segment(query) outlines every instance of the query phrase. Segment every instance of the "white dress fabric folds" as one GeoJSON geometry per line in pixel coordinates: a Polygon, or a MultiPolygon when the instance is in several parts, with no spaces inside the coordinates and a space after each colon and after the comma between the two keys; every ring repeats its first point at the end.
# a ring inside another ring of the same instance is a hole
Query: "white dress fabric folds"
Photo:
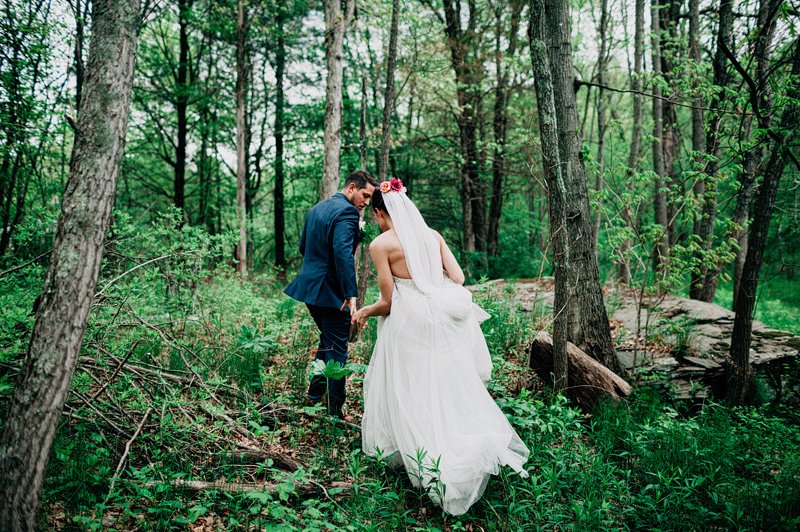
{"type": "MultiPolygon", "coordinates": [[[[398,206],[387,202],[390,216],[401,239],[413,279],[395,278],[390,315],[379,319],[377,340],[364,381],[364,415],[362,421],[362,448],[367,455],[385,457],[389,463],[404,466],[413,485],[425,489],[433,501],[451,515],[462,515],[481,497],[491,475],[497,474],[501,465],[509,466],[523,476],[528,476],[523,467],[529,452],[488,392],[484,384],[491,374],[491,358],[479,323],[489,316],[472,301],[472,293],[441,275],[419,282],[407,256],[416,252],[407,248],[418,244],[404,241],[395,218],[398,206]]],[[[416,207],[402,194],[400,208],[416,211],[416,207]]],[[[424,265],[441,272],[441,258],[436,250],[435,265],[424,265]]],[[[401,193],[384,195],[386,200],[401,193]]],[[[425,230],[435,239],[426,225],[425,230]]]]}

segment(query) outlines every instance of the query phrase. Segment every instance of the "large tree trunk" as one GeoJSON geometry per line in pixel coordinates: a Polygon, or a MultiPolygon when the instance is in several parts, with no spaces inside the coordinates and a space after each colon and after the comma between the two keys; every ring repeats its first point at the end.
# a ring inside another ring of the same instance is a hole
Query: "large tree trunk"
{"type": "MultiPolygon", "coordinates": [[[[711,108],[706,136],[705,149],[709,157],[703,176],[705,183],[702,199],[701,216],[697,232],[702,248],[701,254],[707,253],[712,249],[714,241],[714,228],[716,213],[716,204],[718,159],[720,155],[720,131],[722,123],[722,113],[716,110],[721,108],[726,98],[725,91],[730,78],[728,71],[728,62],[723,51],[723,46],[730,49],[732,41],[733,21],[732,4],[730,0],[721,0],[719,11],[719,25],[717,37],[717,49],[713,60],[714,84],[716,89],[710,101],[709,107],[711,108]]],[[[694,278],[690,290],[690,298],[708,302],[713,302],[719,271],[718,267],[710,267],[703,265],[696,280],[694,278]]]]}
{"type": "Polygon", "coordinates": [[[77,362],[89,312],[92,306],[100,266],[105,235],[109,225],[127,124],[140,13],[138,0],[95,0],[93,10],[93,25],[86,77],[70,166],[70,176],[65,193],[55,241],[30,344],[0,437],[0,530],[36,530],[43,476],[58,423],[77,362]]]}
{"type": "Polygon", "coordinates": [[[244,275],[247,270],[247,224],[246,191],[247,174],[246,119],[245,115],[246,103],[246,88],[249,66],[246,59],[247,24],[245,10],[245,0],[238,0],[237,19],[237,30],[236,69],[237,73],[236,86],[236,95],[237,109],[236,113],[237,181],[237,218],[239,225],[239,241],[236,248],[237,272],[244,275]]]}
{"type": "MultiPolygon", "coordinates": [[[[642,132],[643,108],[642,82],[644,51],[644,14],[645,0],[636,0],[635,5],[634,61],[633,75],[631,77],[631,89],[633,93],[633,119],[631,141],[626,174],[626,180],[630,181],[638,166],[642,132]]],[[[617,281],[624,286],[630,283],[630,265],[627,254],[631,244],[627,239],[622,242],[619,252],[620,256],[617,268],[617,281]]],[[[627,226],[633,228],[635,223],[632,206],[628,205],[622,205],[622,216],[627,226]]]]}
{"type": "MultiPolygon", "coordinates": [[[[800,125],[800,105],[797,101],[800,97],[800,37],[794,44],[791,73],[787,95],[787,105],[783,113],[779,129],[774,131],[772,151],[765,167],[761,184],[758,186],[752,224],[749,233],[749,243],[735,308],[735,316],[730,348],[731,364],[729,369],[727,401],[739,405],[746,403],[748,398],[752,376],[749,360],[752,330],[753,313],[756,300],[759,274],[763,255],[766,246],[770,222],[780,181],[786,164],[789,158],[788,152],[797,136],[797,129],[800,125]]],[[[759,113],[766,112],[762,108],[759,113]]]]}
{"type": "Polygon", "coordinates": [[[284,87],[284,80],[286,57],[286,51],[284,31],[285,7],[279,4],[276,8],[277,43],[275,72],[276,78],[275,129],[275,178],[274,201],[275,251],[275,263],[277,268],[283,270],[287,264],[285,250],[285,223],[284,190],[284,111],[285,104],[284,87]]]}
{"type": "Polygon", "coordinates": [[[619,374],[625,373],[617,358],[610,332],[610,326],[603,299],[595,250],[591,236],[591,222],[585,169],[582,157],[574,84],[574,73],[572,60],[569,7],[565,0],[545,0],[546,42],[553,79],[553,90],[561,159],[566,190],[567,230],[569,241],[569,262],[577,273],[577,278],[572,286],[568,304],[570,325],[569,339],[589,355],[600,361],[610,369],[619,374]]]}
{"type": "Polygon", "coordinates": [[[536,92],[542,155],[545,174],[547,181],[551,239],[554,250],[553,255],[555,271],[554,319],[551,357],[553,370],[553,384],[556,390],[563,391],[568,385],[567,352],[569,317],[567,308],[571,291],[570,284],[578,277],[573,274],[569,259],[569,238],[567,230],[567,193],[564,175],[566,167],[561,158],[559,143],[559,130],[554,98],[553,85],[549,59],[545,42],[546,33],[543,0],[531,0],[528,31],[532,67],[536,92]]]}
{"type": "Polygon", "coordinates": [[[664,135],[664,107],[660,85],[661,71],[661,47],[660,14],[659,0],[651,0],[651,32],[653,75],[654,80],[652,89],[653,97],[653,136],[652,147],[653,169],[655,174],[654,191],[654,203],[655,223],[661,226],[663,233],[656,247],[654,257],[654,269],[659,270],[663,267],[669,256],[669,237],[668,233],[669,223],[667,208],[667,197],[664,178],[666,172],[663,141],[664,135]]]}
{"type": "Polygon", "coordinates": [[[324,0],[325,32],[325,48],[327,72],[326,91],[326,102],[324,122],[324,148],[323,175],[320,191],[320,198],[324,199],[335,194],[339,186],[339,168],[341,143],[342,98],[343,44],[345,30],[350,24],[354,16],[355,0],[324,0]]]}

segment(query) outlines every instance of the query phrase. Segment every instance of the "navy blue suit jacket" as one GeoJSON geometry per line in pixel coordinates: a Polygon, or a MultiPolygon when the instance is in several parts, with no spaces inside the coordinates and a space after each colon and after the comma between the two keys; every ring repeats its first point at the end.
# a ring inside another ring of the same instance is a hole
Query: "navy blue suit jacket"
{"type": "Polygon", "coordinates": [[[358,243],[359,225],[359,210],[340,192],[333,196],[316,204],[309,212],[306,218],[300,242],[300,252],[303,257],[303,263],[299,274],[289,285],[284,292],[292,298],[308,304],[339,309],[346,298],[357,297],[357,288],[354,255],[358,243]]]}

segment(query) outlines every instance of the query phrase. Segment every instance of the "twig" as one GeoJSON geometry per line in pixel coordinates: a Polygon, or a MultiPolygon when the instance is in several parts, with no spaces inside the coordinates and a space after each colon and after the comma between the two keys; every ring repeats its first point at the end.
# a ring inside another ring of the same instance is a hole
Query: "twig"
{"type": "Polygon", "coordinates": [[[150,407],[144,414],[135,432],[126,444],[124,452],[120,460],[112,477],[108,493],[105,498],[103,504],[105,506],[113,492],[117,480],[124,464],[129,454],[132,443],[139,435],[153,407],[150,407]]]}
{"type": "Polygon", "coordinates": [[[135,349],[141,340],[142,339],[137,339],[123,360],[119,362],[119,363],[112,374],[104,385],[96,392],[93,395],[89,400],[93,402],[113,381],[120,370],[127,361],[132,355],[135,349]]]}
{"type": "Polygon", "coordinates": [[[4,271],[0,273],[0,278],[6,275],[17,271],[23,269],[28,266],[32,264],[51,253],[52,250],[48,250],[47,252],[43,253],[27,262],[17,266],[4,271]]]}

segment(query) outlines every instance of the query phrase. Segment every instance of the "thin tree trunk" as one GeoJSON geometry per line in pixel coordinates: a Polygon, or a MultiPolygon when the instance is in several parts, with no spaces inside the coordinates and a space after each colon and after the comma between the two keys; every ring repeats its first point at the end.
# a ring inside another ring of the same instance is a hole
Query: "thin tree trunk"
{"type": "Polygon", "coordinates": [[[284,31],[285,7],[278,3],[276,16],[277,36],[276,63],[275,72],[276,80],[275,137],[275,178],[274,201],[275,251],[275,263],[277,268],[283,270],[287,264],[285,250],[285,218],[284,195],[284,108],[285,104],[284,87],[284,80],[286,57],[286,51],[284,31]]]}
{"type": "Polygon", "coordinates": [[[381,162],[379,169],[379,180],[383,181],[387,180],[389,173],[389,152],[391,141],[391,117],[394,105],[394,79],[397,48],[399,13],[400,9],[399,0],[392,0],[392,10],[390,36],[386,70],[386,83],[384,95],[384,103],[382,129],[381,162]]]}
{"type": "Polygon", "coordinates": [[[55,433],[76,365],[89,313],[92,306],[100,266],[105,235],[109,225],[127,124],[140,13],[138,0],[95,0],[93,8],[93,23],[87,71],[70,167],[70,177],[65,193],[55,241],[30,344],[0,437],[0,530],[36,530],[44,474],[55,433]]]}
{"type": "MultiPolygon", "coordinates": [[[[645,0],[636,0],[635,5],[634,61],[634,70],[631,80],[631,88],[633,92],[633,127],[626,175],[627,181],[631,180],[638,166],[642,132],[643,108],[642,82],[644,51],[644,16],[645,0]]],[[[626,285],[630,283],[630,264],[627,255],[631,243],[625,239],[620,246],[620,257],[617,270],[617,279],[620,284],[626,285]]],[[[622,205],[622,216],[627,226],[633,228],[634,224],[632,208],[628,205],[622,205]]]]}
{"type": "Polygon", "coordinates": [[[359,131],[360,149],[360,154],[361,170],[367,171],[367,155],[368,151],[367,128],[367,77],[365,73],[362,77],[361,90],[361,105],[359,131]]]}
{"type": "Polygon", "coordinates": [[[177,142],[176,142],[173,196],[173,202],[176,207],[184,210],[185,204],[186,157],[187,147],[188,123],[187,117],[188,105],[188,64],[189,58],[188,21],[191,4],[191,0],[178,0],[179,30],[179,58],[176,81],[177,142]]]}
{"type": "Polygon", "coordinates": [[[663,146],[664,131],[662,90],[660,86],[661,76],[661,52],[660,11],[659,0],[651,0],[651,30],[653,77],[653,136],[652,147],[653,169],[655,174],[654,193],[654,201],[655,223],[662,227],[662,236],[656,247],[654,257],[654,269],[661,270],[664,266],[669,256],[669,247],[667,201],[664,178],[665,174],[665,166],[663,146]]]}
{"type": "Polygon", "coordinates": [[[757,190],[753,219],[749,234],[749,243],[735,308],[735,315],[730,348],[731,365],[729,369],[727,399],[730,404],[741,405],[747,402],[752,378],[749,357],[751,343],[753,314],[757,295],[758,281],[764,251],[766,247],[769,228],[776,197],[783,171],[788,160],[787,151],[791,149],[792,143],[797,137],[797,129],[800,125],[800,80],[800,39],[796,39],[794,46],[790,84],[787,94],[788,103],[781,120],[780,127],[775,133],[772,151],[763,173],[762,181],[757,190]]]}
{"type": "Polygon", "coordinates": [[[237,72],[236,89],[237,110],[236,114],[237,178],[237,218],[239,226],[239,241],[236,248],[237,272],[243,275],[247,272],[247,235],[246,192],[247,170],[246,129],[245,113],[246,105],[246,88],[249,66],[246,60],[246,44],[247,24],[245,12],[245,0],[238,0],[237,27],[237,57],[236,68],[237,72]]]}
{"type": "Polygon", "coordinates": [[[563,171],[567,168],[560,159],[559,136],[559,128],[554,100],[554,91],[549,59],[545,42],[546,33],[543,0],[531,0],[528,34],[530,43],[530,53],[536,91],[542,155],[548,190],[551,239],[554,247],[555,285],[553,340],[554,387],[561,392],[568,387],[568,357],[567,350],[569,319],[567,306],[571,291],[572,274],[569,257],[569,239],[567,227],[567,192],[563,171]]]}
{"type": "Polygon", "coordinates": [[[456,118],[459,129],[462,161],[461,168],[461,188],[465,251],[485,251],[485,238],[486,234],[484,205],[485,193],[479,177],[479,156],[477,143],[479,110],[481,97],[480,82],[483,75],[483,68],[479,58],[475,57],[479,41],[477,30],[478,13],[474,2],[468,2],[469,9],[466,28],[462,28],[462,7],[461,0],[444,0],[445,30],[451,54],[451,62],[456,78],[456,89],[459,107],[459,113],[456,118]]]}
{"type": "Polygon", "coordinates": [[[84,57],[85,29],[90,7],[90,0],[76,0],[73,9],[76,20],[76,32],[74,50],[74,63],[76,83],[76,112],[79,112],[85,73],[84,57]]]}
{"type": "MultiPolygon", "coordinates": [[[[595,187],[598,198],[602,193],[604,186],[604,178],[605,160],[604,156],[605,146],[606,119],[605,115],[606,105],[604,92],[606,68],[608,57],[608,0],[601,0],[601,12],[599,28],[600,40],[600,46],[597,65],[598,73],[597,114],[598,136],[597,161],[598,168],[595,187]]],[[[601,224],[601,203],[599,199],[593,218],[592,239],[596,251],[599,241],[599,235],[601,224]]]]}
{"type": "MultiPolygon", "coordinates": [[[[498,8],[495,32],[495,61],[496,79],[493,126],[494,140],[494,146],[492,164],[493,177],[487,240],[488,251],[491,256],[498,256],[498,236],[503,203],[504,182],[507,171],[507,154],[508,120],[507,110],[509,103],[510,92],[508,87],[509,75],[509,67],[504,65],[500,44],[503,36],[502,11],[498,8]]],[[[508,44],[505,55],[508,61],[516,55],[517,37],[521,15],[525,3],[512,0],[509,27],[507,34],[508,44]]]]}
{"type": "MultiPolygon", "coordinates": [[[[702,172],[705,158],[705,134],[703,106],[703,100],[698,87],[700,81],[695,81],[693,85],[694,93],[694,107],[692,111],[692,148],[694,155],[692,164],[698,172],[702,172]]],[[[689,0],[689,49],[690,57],[699,78],[701,62],[701,55],[699,43],[700,27],[699,0],[689,0]]],[[[693,186],[693,194],[696,205],[693,231],[695,235],[699,235],[701,226],[702,214],[706,185],[706,178],[699,174],[693,186]]],[[[702,273],[693,271],[691,275],[690,298],[695,299],[699,298],[698,289],[702,283],[702,273]]]]}
{"type": "MultiPolygon", "coordinates": [[[[720,131],[722,124],[722,116],[720,112],[711,111],[706,136],[706,151],[710,157],[704,172],[705,183],[701,218],[697,234],[700,239],[703,252],[707,253],[713,248],[717,188],[716,184],[718,165],[717,161],[720,155],[720,131]]],[[[725,93],[730,77],[728,73],[728,62],[722,50],[723,46],[730,49],[732,40],[733,25],[732,0],[721,0],[719,11],[719,27],[717,37],[717,49],[713,60],[714,82],[716,89],[708,106],[715,110],[721,108],[726,98],[725,93]]],[[[707,302],[712,302],[716,290],[719,268],[702,265],[697,284],[693,284],[694,294],[690,293],[690,297],[707,302]]]]}
{"type": "Polygon", "coordinates": [[[570,266],[577,272],[577,280],[571,287],[572,293],[568,302],[570,326],[569,340],[591,356],[619,375],[626,374],[617,358],[610,332],[610,325],[604,304],[596,255],[591,236],[591,224],[585,168],[580,152],[581,142],[578,133],[578,118],[574,87],[574,71],[572,61],[569,4],[564,0],[545,0],[546,39],[553,82],[554,100],[559,138],[559,149],[566,188],[567,228],[570,266]]]}
{"type": "Polygon", "coordinates": [[[320,191],[320,198],[324,199],[336,193],[339,185],[339,168],[341,144],[342,98],[343,44],[345,30],[350,24],[354,16],[355,0],[324,0],[325,32],[325,47],[327,71],[326,92],[326,102],[324,122],[324,150],[323,175],[320,191]]]}
{"type": "MultiPolygon", "coordinates": [[[[734,308],[736,308],[748,245],[748,230],[749,210],[752,193],[752,186],[763,163],[765,149],[759,144],[747,150],[744,155],[743,167],[737,199],[732,221],[740,227],[734,234],[739,246],[734,261],[734,308]]],[[[768,109],[772,103],[772,91],[769,81],[770,55],[769,51],[774,37],[777,15],[777,8],[782,0],[760,0],[757,18],[757,34],[753,48],[753,55],[756,60],[756,80],[758,92],[756,96],[760,109],[768,109]]],[[[762,111],[758,120],[758,127],[762,130],[770,129],[771,115],[762,111]]],[[[746,123],[741,135],[742,140],[749,139],[752,129],[752,116],[745,116],[746,123]]]]}

